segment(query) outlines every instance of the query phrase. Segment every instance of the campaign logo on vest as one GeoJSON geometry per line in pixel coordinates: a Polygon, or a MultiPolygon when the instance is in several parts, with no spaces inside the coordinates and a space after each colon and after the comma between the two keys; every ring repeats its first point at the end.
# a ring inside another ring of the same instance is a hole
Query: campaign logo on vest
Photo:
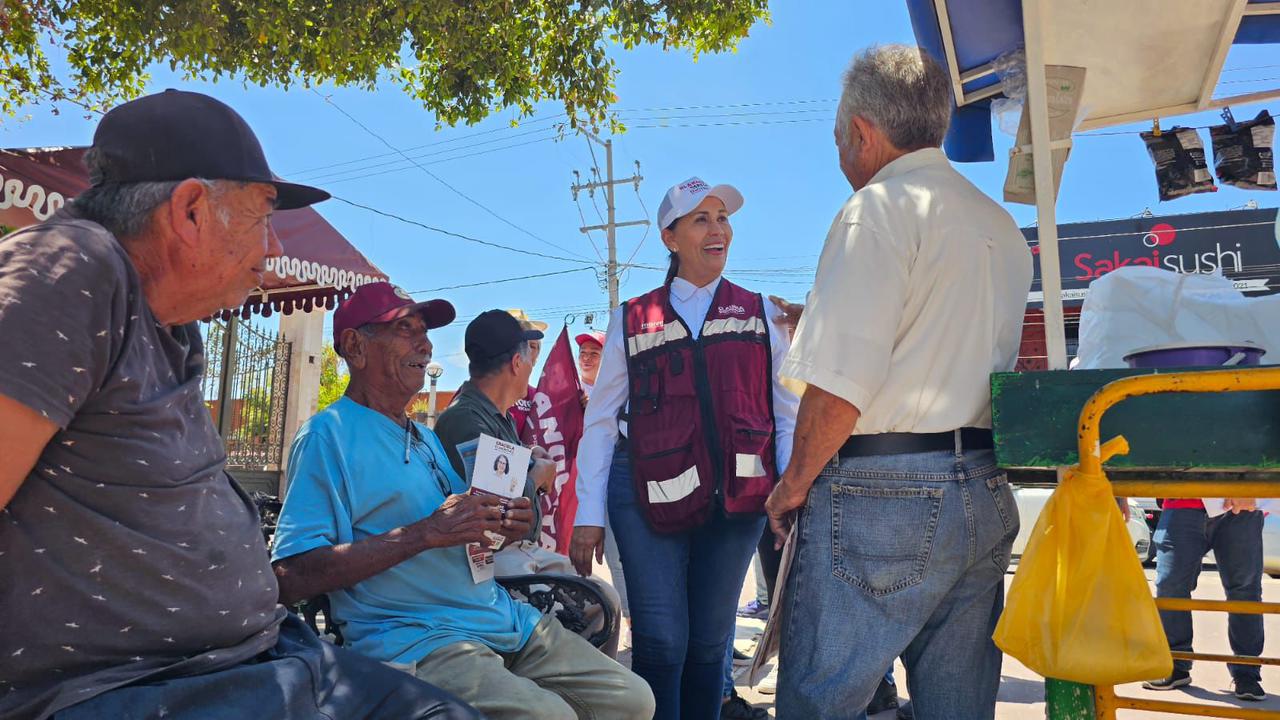
{"type": "Polygon", "coordinates": [[[727,306],[718,306],[717,310],[720,315],[742,315],[746,314],[746,310],[742,305],[732,304],[727,306]]]}

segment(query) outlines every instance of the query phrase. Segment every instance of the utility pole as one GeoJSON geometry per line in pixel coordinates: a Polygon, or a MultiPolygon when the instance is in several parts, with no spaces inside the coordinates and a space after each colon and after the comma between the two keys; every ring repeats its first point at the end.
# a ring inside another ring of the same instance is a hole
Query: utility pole
{"type": "MultiPolygon", "coordinates": [[[[614,189],[615,185],[634,184],[637,190],[643,178],[639,173],[639,161],[636,162],[636,172],[629,178],[614,179],[612,144],[612,140],[602,140],[590,131],[582,130],[589,142],[594,142],[605,148],[606,160],[606,178],[602,181],[598,179],[587,183],[574,183],[571,187],[576,202],[578,193],[583,190],[593,193],[596,189],[604,188],[606,192],[607,208],[607,222],[603,225],[585,226],[580,228],[581,233],[586,234],[594,230],[606,230],[608,253],[606,273],[610,309],[619,306],[619,292],[618,283],[619,269],[617,261],[616,228],[651,224],[648,219],[617,223],[615,217],[615,200],[614,189]]],[[[575,178],[579,174],[575,171],[575,178]]]]}

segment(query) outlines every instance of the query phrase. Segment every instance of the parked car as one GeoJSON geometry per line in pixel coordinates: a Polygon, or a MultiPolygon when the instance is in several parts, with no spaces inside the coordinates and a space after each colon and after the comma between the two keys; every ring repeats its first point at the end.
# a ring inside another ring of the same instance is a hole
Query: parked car
{"type": "MultiPolygon", "coordinates": [[[[1053,486],[1024,486],[1014,485],[1013,490],[1021,522],[1021,527],[1013,545],[1012,554],[1014,558],[1020,557],[1025,548],[1036,521],[1053,491],[1053,486]]],[[[1130,512],[1130,520],[1126,523],[1136,553],[1140,561],[1146,561],[1151,551],[1151,531],[1148,527],[1145,512],[1135,499],[1131,498],[1128,501],[1130,512]]],[[[1278,525],[1275,546],[1278,564],[1280,566],[1280,527],[1278,525]]]]}
{"type": "Polygon", "coordinates": [[[1162,511],[1163,500],[1152,498],[1131,498],[1136,503],[1146,522],[1153,540],[1149,545],[1148,556],[1143,560],[1147,563],[1154,563],[1156,551],[1154,543],[1154,536],[1162,511]]]}

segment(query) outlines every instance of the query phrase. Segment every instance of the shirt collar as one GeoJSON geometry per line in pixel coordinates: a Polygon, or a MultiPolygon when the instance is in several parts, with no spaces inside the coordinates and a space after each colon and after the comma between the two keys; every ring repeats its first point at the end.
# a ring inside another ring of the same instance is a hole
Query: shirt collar
{"type": "Polygon", "coordinates": [[[672,281],[670,289],[672,295],[681,302],[687,301],[692,297],[699,292],[704,292],[709,296],[713,296],[723,277],[718,277],[710,283],[704,286],[700,287],[695,286],[683,278],[677,277],[672,281]]]}
{"type": "Polygon", "coordinates": [[[908,153],[894,160],[886,165],[877,172],[867,184],[870,185],[903,175],[920,168],[939,165],[950,166],[949,162],[941,149],[932,147],[918,150],[908,153]]]}
{"type": "Polygon", "coordinates": [[[461,385],[458,392],[459,397],[463,398],[477,405],[482,409],[492,414],[505,417],[506,411],[500,411],[488,396],[471,382],[468,380],[461,385]]]}

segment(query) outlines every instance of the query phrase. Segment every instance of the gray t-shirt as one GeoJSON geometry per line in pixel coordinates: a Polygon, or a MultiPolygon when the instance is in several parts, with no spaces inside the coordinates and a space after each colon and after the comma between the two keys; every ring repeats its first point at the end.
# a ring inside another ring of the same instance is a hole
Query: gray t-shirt
{"type": "Polygon", "coordinates": [[[197,325],[159,327],[143,295],[139,278],[123,247],[103,228],[64,210],[48,222],[11,233],[0,242],[0,393],[44,414],[60,427],[0,518],[0,717],[41,717],[121,685],[147,678],[200,674],[232,666],[273,646],[284,614],[252,502],[224,471],[225,453],[200,393],[205,354],[197,325]]]}

